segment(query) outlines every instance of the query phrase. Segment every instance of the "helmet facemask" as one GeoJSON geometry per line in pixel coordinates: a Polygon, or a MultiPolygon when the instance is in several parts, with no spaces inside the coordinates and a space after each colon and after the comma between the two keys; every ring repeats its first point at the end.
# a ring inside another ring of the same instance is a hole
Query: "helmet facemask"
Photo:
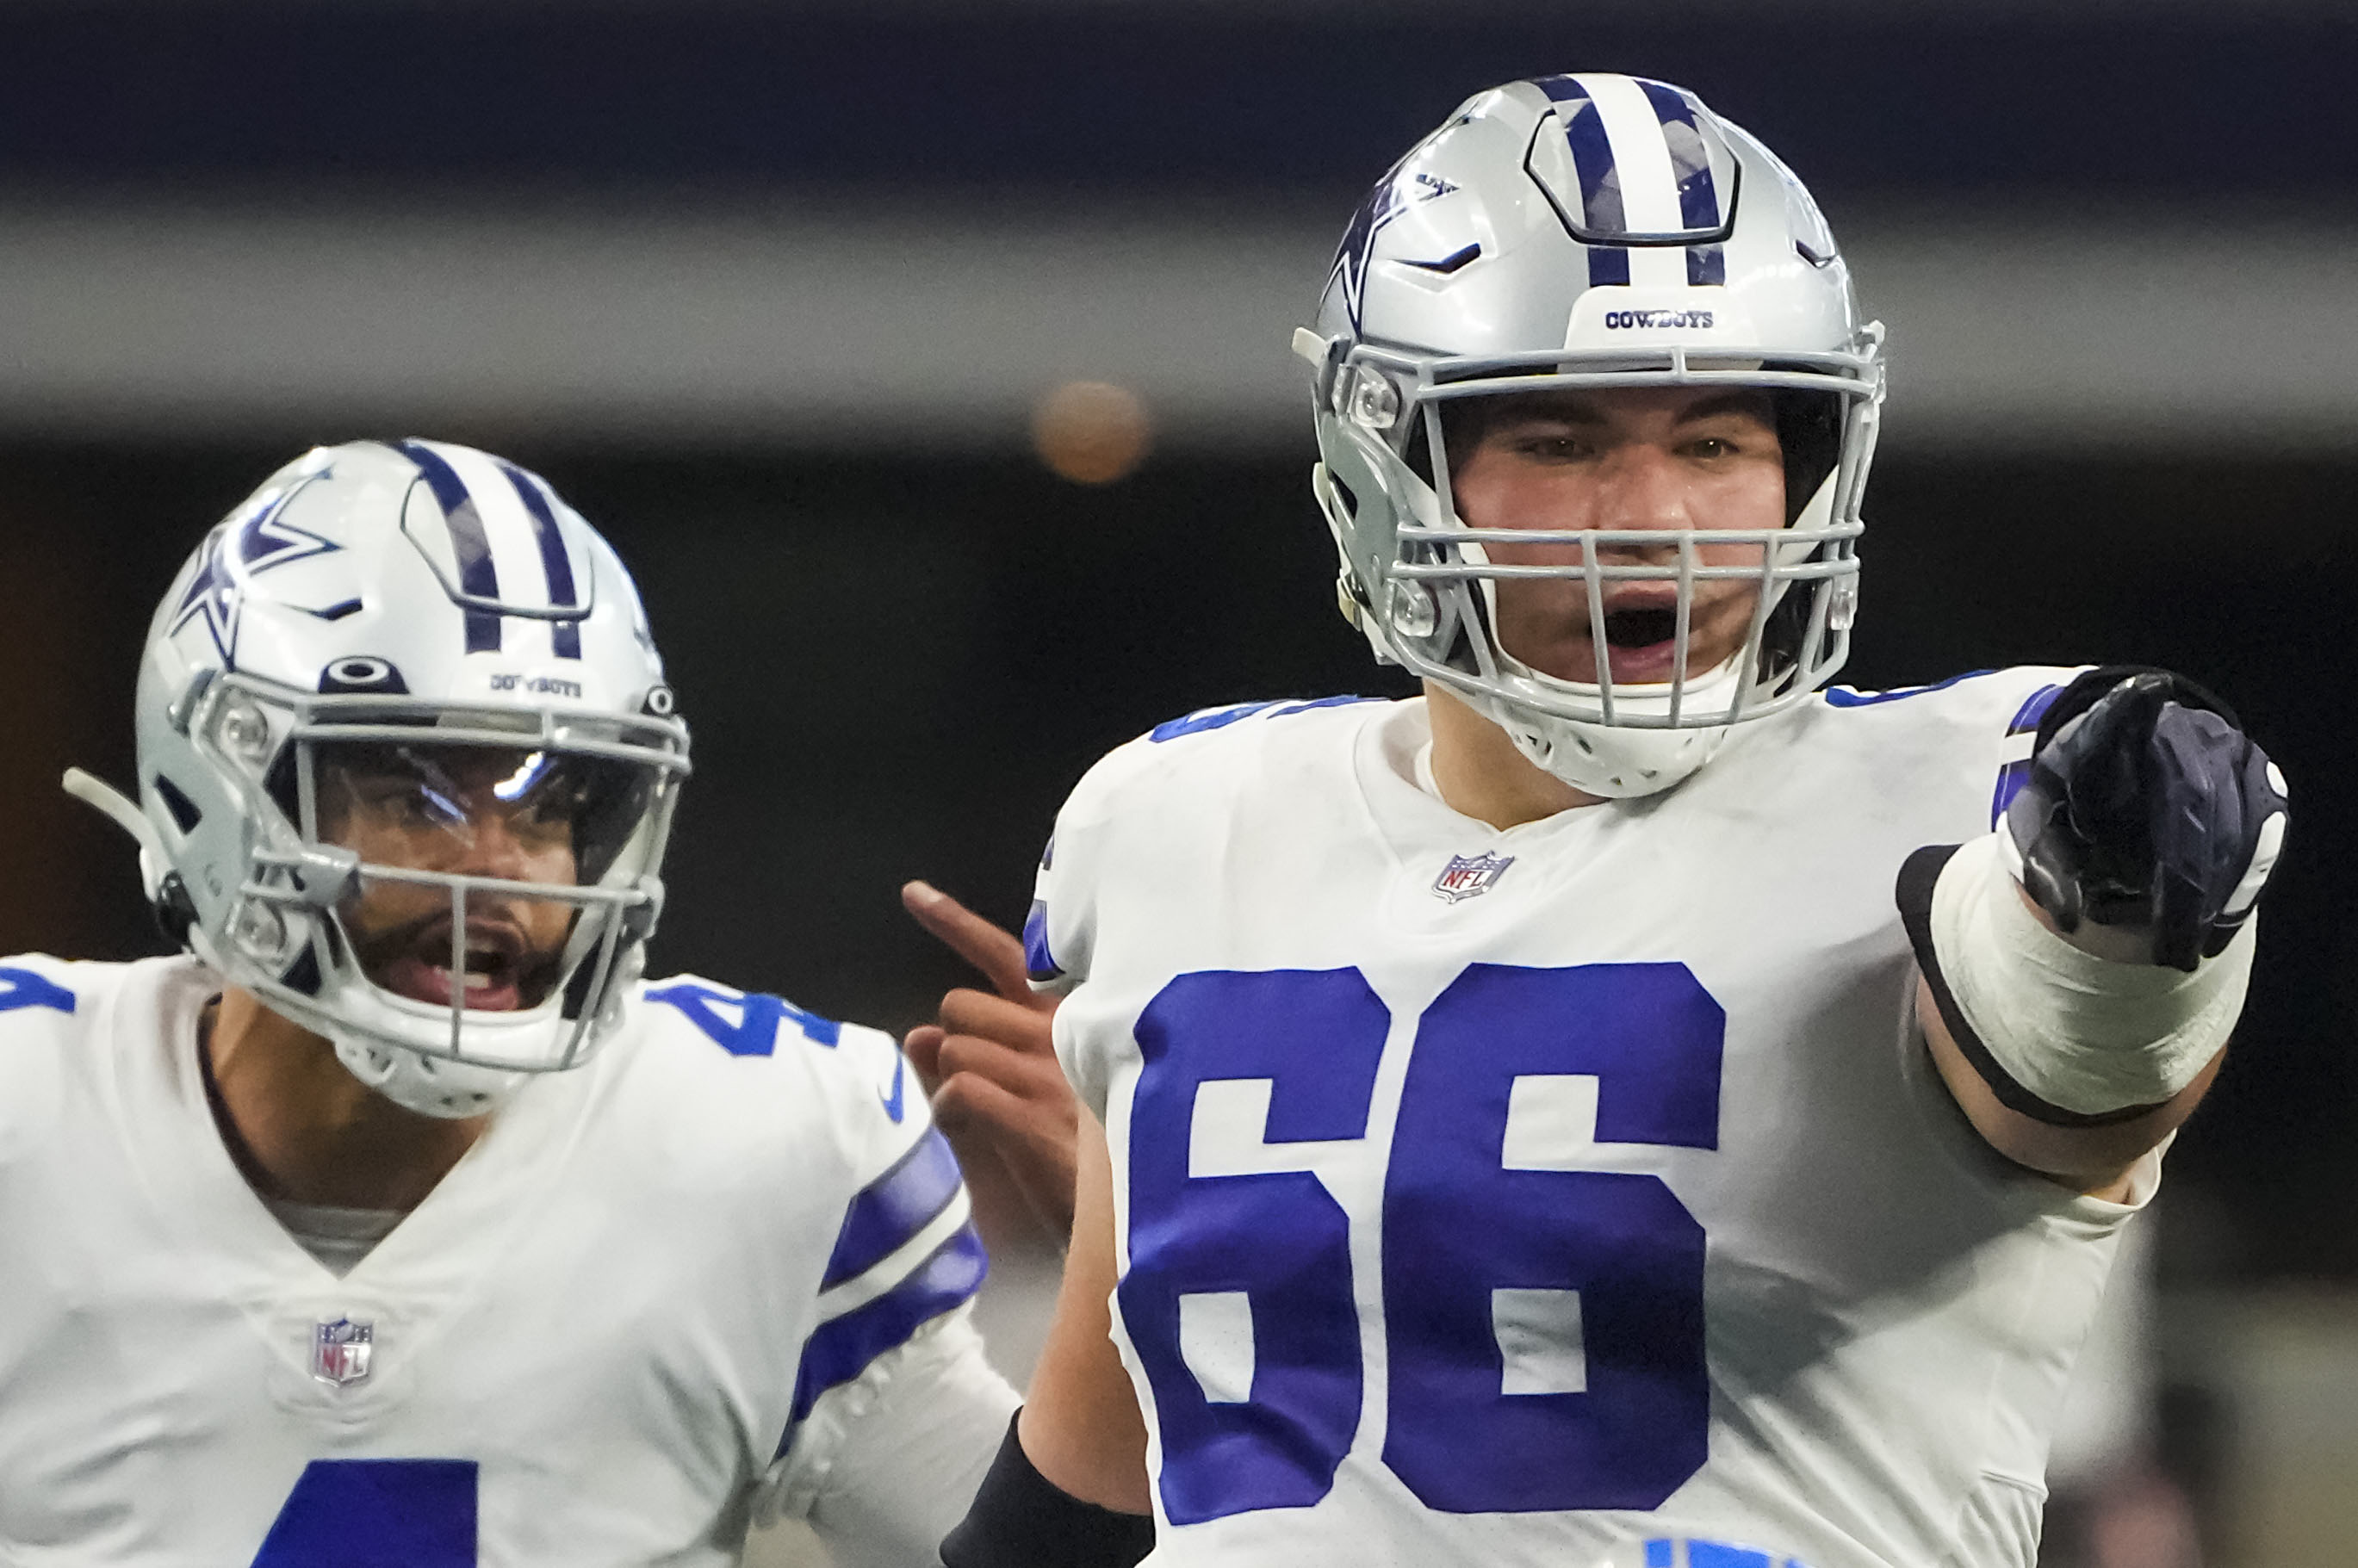
{"type": "Polygon", "coordinates": [[[1758,361],[1694,358],[1678,350],[1606,362],[1570,352],[1474,362],[1397,354],[1362,342],[1338,356],[1319,421],[1330,464],[1316,486],[1344,556],[1346,603],[1380,656],[1443,686],[1505,729],[1532,762],[1585,792],[1611,797],[1655,794],[1703,765],[1734,723],[1775,713],[1804,698],[1844,661],[1855,603],[1857,509],[1876,422],[1876,340],[1869,334],[1852,352],[1758,361]],[[1469,524],[1458,509],[1452,466],[1465,460],[1473,400],[1591,390],[1718,386],[1765,393],[1772,401],[1786,477],[1787,515],[1778,528],[1552,529],[1469,524]],[[1536,580],[1575,584],[1585,613],[1591,679],[1552,675],[1517,656],[1501,633],[1501,585],[1536,580]],[[1725,614],[1731,594],[1718,584],[1742,585],[1750,609],[1741,637],[1722,660],[1699,664],[1700,611],[1725,614]],[[1613,649],[1639,640],[1671,643],[1667,668],[1640,679],[1615,673],[1613,649]],[[1331,460],[1347,450],[1396,521],[1386,538],[1331,460]]]}
{"type": "Polygon", "coordinates": [[[231,674],[211,681],[188,718],[190,742],[239,799],[250,833],[246,877],[222,934],[191,933],[202,957],[286,1015],[330,1039],[358,1076],[415,1109],[447,1115],[488,1108],[517,1076],[572,1067],[592,1052],[637,968],[662,903],[659,864],[679,781],[687,770],[685,729],[676,720],[461,708],[380,696],[312,697],[231,674]]]}

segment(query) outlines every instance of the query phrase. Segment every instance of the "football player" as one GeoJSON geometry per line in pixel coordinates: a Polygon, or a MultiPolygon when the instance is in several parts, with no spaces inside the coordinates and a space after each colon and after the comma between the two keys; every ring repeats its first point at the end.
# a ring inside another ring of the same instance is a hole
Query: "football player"
{"type": "Polygon", "coordinates": [[[137,838],[146,893],[183,955],[124,965],[8,958],[0,980],[0,1559],[49,1563],[324,1568],[735,1563],[751,1522],[805,1516],[846,1564],[924,1565],[964,1509],[1015,1403],[967,1319],[984,1265],[957,1167],[888,1037],[691,976],[644,982],[643,952],[664,901],[659,871],[689,744],[633,582],[611,547],[536,475],[463,446],[408,441],[319,449],[283,469],[206,538],[159,607],[138,670],[136,805],[80,773],[69,784],[137,838]]]}
{"type": "MultiPolygon", "coordinates": [[[[1031,1398],[944,1560],[955,1568],[1070,1563],[1564,1564],[1674,1536],[1772,1539],[1819,1568],[2029,1568],[2038,1539],[2045,1438],[2123,1225],[2154,1193],[2162,1149],[2208,1087],[2246,988],[2257,899],[2287,823],[2284,782],[2216,698],[2163,671],[2017,668],[1881,694],[1829,688],[1855,618],[1861,504],[1883,392],[1882,330],[1859,316],[1844,261],[1806,189],[1761,144],[1674,85],[1586,73],[1512,83],[1473,98],[1383,178],[1351,222],[1302,352],[1316,370],[1317,494],[1342,555],[1342,608],[1382,658],[1422,678],[1421,699],[1261,702],[1176,719],[1105,758],[1062,808],[1025,937],[1032,979],[1054,994],[1053,1045],[1085,1107],[1067,1281],[1031,1398]]],[[[967,992],[914,1045],[968,1110],[1038,1143],[1039,1012],[967,992]],[[962,1075],[1005,1080],[1008,1099],[959,1089],[962,1075]]],[[[912,906],[938,927],[951,915],[921,889],[912,906]]]]}

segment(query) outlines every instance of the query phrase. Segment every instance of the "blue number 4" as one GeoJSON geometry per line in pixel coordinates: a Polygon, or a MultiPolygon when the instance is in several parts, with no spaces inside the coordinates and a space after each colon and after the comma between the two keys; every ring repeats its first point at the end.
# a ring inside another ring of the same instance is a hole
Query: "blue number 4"
{"type": "Polygon", "coordinates": [[[478,1465],[473,1461],[433,1459],[315,1460],[307,1465],[284,1504],[249,1568],[476,1568],[478,1465]]]}
{"type": "Polygon", "coordinates": [[[13,967],[0,967],[0,1012],[37,1007],[69,1013],[76,1011],[76,999],[73,993],[32,970],[13,967]]]}
{"type": "Polygon", "coordinates": [[[674,1006],[704,1034],[733,1055],[767,1056],[773,1053],[780,1022],[789,1021],[819,1044],[833,1047],[839,1042],[841,1024],[812,1014],[778,997],[762,993],[734,993],[683,980],[643,994],[645,1001],[674,1006]]]}
{"type": "MultiPolygon", "coordinates": [[[[1547,1147],[1513,1147],[1519,1097],[1528,1121],[1563,1123],[1565,1106],[1587,1106],[1599,1142],[1715,1148],[1725,1013],[1682,964],[1639,964],[1546,969],[1473,965],[1423,1013],[1411,1056],[1385,1181],[1380,1228],[1389,1412],[1383,1462],[1426,1506],[1450,1513],[1655,1508],[1704,1464],[1708,1432],[1702,1227],[1658,1176],[1551,1167],[1547,1147]]],[[[1131,1111],[1130,1268],[1119,1290],[1124,1322],[1155,1396],[1163,1450],[1162,1500],[1177,1524],[1325,1497],[1357,1430],[1363,1380],[1344,1211],[1307,1171],[1191,1177],[1188,1156],[1197,1087],[1213,1079],[1268,1080],[1267,1144],[1363,1138],[1390,1016],[1356,970],[1197,973],[1174,979],[1142,1013],[1136,1032],[1145,1063],[1131,1111]],[[1206,1391],[1183,1349],[1187,1297],[1241,1300],[1249,1321],[1249,1388],[1206,1391]]]]}

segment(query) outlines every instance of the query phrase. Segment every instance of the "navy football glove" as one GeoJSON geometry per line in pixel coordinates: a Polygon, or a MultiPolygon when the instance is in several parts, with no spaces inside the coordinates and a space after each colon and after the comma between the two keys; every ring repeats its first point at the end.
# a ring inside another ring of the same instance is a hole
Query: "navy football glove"
{"type": "Polygon", "coordinates": [[[2279,851],[2288,814],[2285,779],[2223,705],[2192,683],[2167,672],[2111,667],[2084,673],[2059,696],[2040,726],[2028,781],[2006,812],[2007,830],[2022,860],[2022,886],[2067,934],[2087,920],[2102,925],[2150,928],[2152,962],[2187,970],[2223,949],[2250,914],[2279,851]]]}

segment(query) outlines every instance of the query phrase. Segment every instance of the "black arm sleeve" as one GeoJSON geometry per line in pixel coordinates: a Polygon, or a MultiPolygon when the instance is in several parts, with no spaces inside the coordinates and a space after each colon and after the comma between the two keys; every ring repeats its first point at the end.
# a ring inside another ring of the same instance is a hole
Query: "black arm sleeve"
{"type": "Polygon", "coordinates": [[[1153,1518],[1104,1509],[1072,1497],[1041,1476],[1022,1451],[1013,1419],[965,1519],[944,1541],[939,1552],[945,1568],[1130,1568],[1151,1551],[1155,1541],[1153,1518]]]}

